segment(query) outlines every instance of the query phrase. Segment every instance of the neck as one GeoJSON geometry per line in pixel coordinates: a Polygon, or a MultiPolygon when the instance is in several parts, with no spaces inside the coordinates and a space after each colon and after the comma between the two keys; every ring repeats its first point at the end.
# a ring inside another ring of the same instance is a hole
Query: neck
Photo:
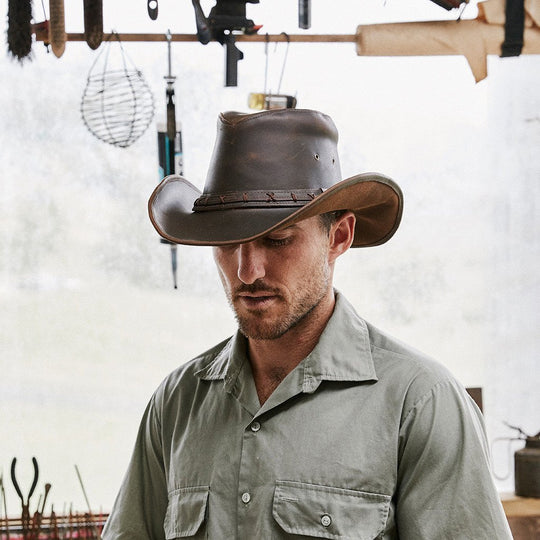
{"type": "Polygon", "coordinates": [[[315,347],[333,311],[335,303],[333,288],[321,301],[318,305],[297,324],[280,337],[272,340],[256,340],[248,338],[248,351],[255,384],[261,405],[262,405],[280,383],[315,347]]]}

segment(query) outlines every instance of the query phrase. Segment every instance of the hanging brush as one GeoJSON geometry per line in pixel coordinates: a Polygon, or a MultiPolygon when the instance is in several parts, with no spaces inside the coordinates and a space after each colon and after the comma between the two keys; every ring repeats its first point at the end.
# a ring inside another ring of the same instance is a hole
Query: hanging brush
{"type": "Polygon", "coordinates": [[[49,12],[50,16],[49,33],[51,47],[56,57],[59,58],[64,54],[66,40],[65,25],[64,0],[49,0],[49,12]]]}
{"type": "Polygon", "coordinates": [[[103,41],[103,9],[102,0],[84,0],[84,32],[85,40],[89,47],[93,50],[97,49],[103,41]]]}
{"type": "Polygon", "coordinates": [[[9,0],[8,5],[8,26],[7,35],[8,51],[18,60],[22,62],[26,57],[30,55],[32,43],[32,28],[31,24],[32,14],[32,0],[9,0]]]}

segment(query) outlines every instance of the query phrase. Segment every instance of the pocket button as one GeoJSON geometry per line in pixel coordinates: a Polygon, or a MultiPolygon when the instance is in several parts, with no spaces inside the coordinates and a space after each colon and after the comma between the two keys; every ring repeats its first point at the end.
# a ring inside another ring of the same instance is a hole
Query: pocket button
{"type": "Polygon", "coordinates": [[[324,514],[321,518],[321,523],[324,527],[328,527],[332,523],[332,519],[331,518],[328,514],[324,514]]]}

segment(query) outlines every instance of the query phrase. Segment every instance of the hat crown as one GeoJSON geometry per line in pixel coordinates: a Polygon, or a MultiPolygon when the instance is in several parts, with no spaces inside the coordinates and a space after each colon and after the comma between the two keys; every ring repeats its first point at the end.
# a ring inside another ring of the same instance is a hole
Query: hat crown
{"type": "Polygon", "coordinates": [[[341,173],[337,149],[338,133],[331,117],[317,111],[298,109],[281,109],[252,114],[229,112],[221,113],[218,118],[216,140],[204,188],[204,195],[221,195],[232,192],[306,190],[327,189],[341,180],[341,173]]]}
{"type": "Polygon", "coordinates": [[[157,185],[149,201],[149,217],[159,234],[172,243],[219,246],[249,242],[302,220],[324,213],[344,209],[352,211],[357,218],[352,247],[367,247],[384,243],[395,233],[401,220],[403,201],[401,190],[392,179],[377,173],[361,173],[342,180],[337,150],[338,132],[330,117],[317,111],[292,109],[282,109],[249,114],[228,111],[218,116],[216,141],[203,193],[188,180],[178,175],[170,175],[157,185]]]}

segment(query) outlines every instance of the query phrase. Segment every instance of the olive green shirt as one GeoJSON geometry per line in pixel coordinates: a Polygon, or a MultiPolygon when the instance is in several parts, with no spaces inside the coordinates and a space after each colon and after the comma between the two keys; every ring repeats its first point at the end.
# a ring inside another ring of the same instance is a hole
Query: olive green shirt
{"type": "Polygon", "coordinates": [[[132,460],[102,537],[106,540],[195,538],[263,540],[295,538],[437,540],[492,540],[512,538],[490,472],[489,457],[481,414],[462,386],[440,365],[383,333],[362,320],[339,292],[334,313],[314,350],[286,377],[262,407],[258,401],[243,336],[238,334],[172,372],[158,388],[144,413],[132,460]]]}

